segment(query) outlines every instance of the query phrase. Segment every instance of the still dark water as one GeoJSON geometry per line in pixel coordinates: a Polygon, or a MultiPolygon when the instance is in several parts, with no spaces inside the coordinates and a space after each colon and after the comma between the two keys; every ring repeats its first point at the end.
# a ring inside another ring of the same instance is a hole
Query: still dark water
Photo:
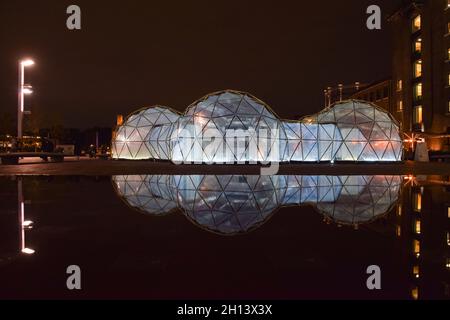
{"type": "Polygon", "coordinates": [[[360,176],[322,176],[166,175],[136,175],[107,177],[45,176],[0,177],[0,298],[76,298],[241,299],[317,299],[450,299],[450,177],[360,176]],[[66,286],[66,267],[77,264],[81,269],[82,290],[69,291],[66,286]],[[381,290],[368,290],[366,268],[377,264],[381,270],[381,290]]]}

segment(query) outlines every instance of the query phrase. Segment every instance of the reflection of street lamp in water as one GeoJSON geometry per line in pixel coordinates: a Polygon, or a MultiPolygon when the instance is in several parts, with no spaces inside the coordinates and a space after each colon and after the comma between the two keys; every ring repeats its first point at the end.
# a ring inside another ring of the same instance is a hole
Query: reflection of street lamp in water
{"type": "Polygon", "coordinates": [[[24,213],[25,210],[24,205],[22,185],[22,178],[18,177],[18,210],[19,214],[20,242],[20,251],[25,254],[31,254],[35,253],[35,250],[26,247],[26,243],[25,234],[26,229],[31,229],[33,224],[34,223],[30,220],[25,220],[24,213]]]}

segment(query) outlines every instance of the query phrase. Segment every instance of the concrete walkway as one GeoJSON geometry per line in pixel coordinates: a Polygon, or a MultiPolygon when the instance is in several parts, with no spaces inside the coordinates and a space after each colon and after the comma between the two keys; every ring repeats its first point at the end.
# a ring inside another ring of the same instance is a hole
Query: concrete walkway
{"type": "MultiPolygon", "coordinates": [[[[90,159],[86,157],[68,157],[62,162],[45,162],[39,158],[29,158],[21,160],[19,165],[0,165],[0,175],[81,175],[102,176],[132,174],[256,174],[260,174],[260,165],[175,165],[169,162],[161,162],[142,160],[142,161],[108,160],[90,159]]],[[[370,164],[360,163],[356,164],[344,163],[346,164],[313,163],[291,164],[281,164],[278,174],[325,175],[374,175],[378,174],[393,175],[399,174],[404,175],[410,174],[417,175],[443,175],[450,176],[450,163],[440,163],[436,162],[424,163],[406,161],[402,163],[370,164]]]]}

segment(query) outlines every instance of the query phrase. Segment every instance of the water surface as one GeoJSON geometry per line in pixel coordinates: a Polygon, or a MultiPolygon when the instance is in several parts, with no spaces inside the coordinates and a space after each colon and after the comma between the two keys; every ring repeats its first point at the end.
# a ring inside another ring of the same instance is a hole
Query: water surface
{"type": "Polygon", "coordinates": [[[248,298],[294,299],[298,298],[445,299],[450,298],[450,189],[448,177],[370,176],[304,176],[206,175],[123,175],[111,177],[42,176],[1,177],[0,185],[0,297],[7,298],[248,298]],[[66,287],[66,267],[75,264],[82,269],[82,291],[69,291],[66,287]],[[382,274],[382,290],[371,291],[366,288],[366,267],[379,264],[382,274]]]}

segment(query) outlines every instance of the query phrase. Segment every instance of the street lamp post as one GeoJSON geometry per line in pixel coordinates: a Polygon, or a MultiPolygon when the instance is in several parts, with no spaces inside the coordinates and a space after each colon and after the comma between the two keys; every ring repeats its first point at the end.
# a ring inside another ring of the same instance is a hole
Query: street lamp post
{"type": "Polygon", "coordinates": [[[18,89],[18,116],[17,137],[21,139],[23,134],[22,131],[22,126],[24,111],[24,94],[31,94],[32,90],[30,85],[25,85],[24,76],[25,71],[25,67],[32,66],[34,63],[34,61],[29,59],[19,61],[19,66],[18,89]]]}

